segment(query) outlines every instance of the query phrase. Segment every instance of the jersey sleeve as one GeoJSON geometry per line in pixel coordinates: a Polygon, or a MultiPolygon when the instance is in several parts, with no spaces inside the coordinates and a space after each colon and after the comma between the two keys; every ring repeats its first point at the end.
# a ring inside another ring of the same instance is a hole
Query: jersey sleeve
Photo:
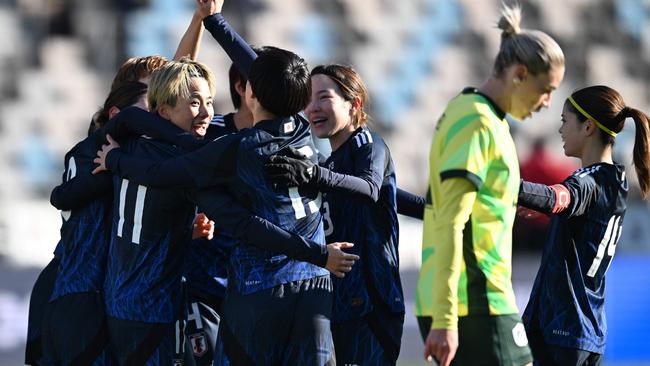
{"type": "Polygon", "coordinates": [[[200,211],[205,212],[215,223],[221,229],[231,236],[238,239],[247,244],[270,251],[284,254],[293,259],[309,262],[324,268],[327,262],[328,254],[326,246],[287,231],[260,217],[253,214],[225,192],[220,189],[214,187],[208,190],[203,190],[199,192],[200,211]]]}
{"type": "Polygon", "coordinates": [[[203,22],[206,29],[210,32],[213,37],[220,45],[242,74],[248,79],[250,68],[253,62],[258,57],[255,52],[228,23],[221,14],[218,13],[213,15],[206,17],[203,22]]]}
{"type": "Polygon", "coordinates": [[[89,171],[82,171],[78,175],[54,188],[51,193],[50,200],[51,204],[56,208],[64,211],[77,209],[84,206],[110,191],[112,188],[112,176],[109,172],[104,172],[94,175],[89,171]]]}
{"type": "Polygon", "coordinates": [[[379,199],[379,195],[387,163],[386,159],[387,155],[383,144],[373,142],[369,142],[362,145],[360,143],[352,148],[355,149],[353,155],[355,171],[353,175],[349,175],[337,173],[323,167],[319,167],[319,171],[317,185],[318,188],[325,191],[341,191],[352,194],[366,197],[375,202],[379,199]]]}
{"type": "Polygon", "coordinates": [[[106,158],[106,167],[115,174],[146,186],[161,188],[205,187],[217,184],[222,184],[235,176],[236,160],[239,138],[236,134],[231,134],[212,141],[200,149],[174,158],[158,161],[130,156],[119,149],[114,149],[109,152],[106,158]]]}
{"type": "MultiPolygon", "coordinates": [[[[90,156],[85,156],[85,154],[76,154],[80,150],[76,147],[65,155],[65,168],[63,176],[62,183],[53,189],[51,193],[50,200],[51,204],[58,209],[64,211],[76,209],[84,206],[112,190],[112,175],[107,172],[94,175],[91,173],[95,166],[90,156]]],[[[80,144],[87,144],[94,145],[94,138],[91,136],[80,144]]],[[[93,136],[98,136],[96,131],[93,136]]]]}
{"type": "Polygon", "coordinates": [[[492,137],[491,133],[478,114],[459,121],[449,129],[442,146],[440,162],[441,166],[436,169],[440,172],[440,177],[441,181],[451,178],[460,177],[469,180],[477,189],[481,187],[486,177],[487,168],[489,164],[489,154],[492,137]]]}
{"type": "Polygon", "coordinates": [[[568,217],[579,216],[585,213],[587,209],[596,197],[598,187],[594,178],[591,174],[582,174],[572,175],[561,184],[569,191],[571,201],[566,209],[561,214],[568,217]]]}
{"type": "Polygon", "coordinates": [[[425,198],[421,196],[413,194],[409,192],[398,188],[396,193],[397,213],[403,215],[422,220],[424,216],[424,210],[426,203],[425,198]]]}
{"type": "Polygon", "coordinates": [[[179,146],[185,150],[190,151],[196,150],[206,144],[206,141],[194,138],[190,133],[171,123],[167,120],[154,113],[149,112],[137,107],[131,106],[120,111],[117,115],[107,122],[103,129],[105,134],[111,135],[115,140],[120,141],[130,137],[135,137],[144,135],[179,146]]]}
{"type": "Polygon", "coordinates": [[[427,268],[432,277],[428,280],[432,285],[431,293],[433,309],[431,313],[433,318],[432,328],[439,329],[457,329],[458,317],[458,285],[460,277],[462,262],[463,240],[463,231],[466,224],[469,220],[473,205],[477,195],[474,184],[470,181],[461,179],[450,179],[443,182],[441,188],[441,197],[440,212],[436,212],[436,220],[437,234],[430,240],[437,240],[434,244],[434,251],[427,258],[423,258],[423,267],[427,268]]]}

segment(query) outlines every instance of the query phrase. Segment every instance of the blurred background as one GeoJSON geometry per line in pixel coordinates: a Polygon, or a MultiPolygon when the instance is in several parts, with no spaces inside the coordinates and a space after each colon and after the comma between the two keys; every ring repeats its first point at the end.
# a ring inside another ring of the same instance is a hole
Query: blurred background
{"type": "MultiPolygon", "coordinates": [[[[127,57],[159,54],[171,58],[192,15],[194,3],[189,0],[0,0],[0,183],[0,365],[22,365],[30,290],[39,272],[50,259],[59,237],[60,215],[48,202],[50,190],[61,181],[64,153],[85,136],[91,116],[105,100],[114,72],[127,57]]],[[[428,174],[428,151],[435,123],[448,101],[465,86],[477,86],[488,76],[500,41],[497,28],[499,3],[495,0],[241,0],[227,2],[223,14],[245,38],[254,45],[272,45],[290,49],[304,57],[311,66],[333,62],[351,64],[360,72],[370,90],[373,127],[383,135],[392,152],[400,187],[424,195],[428,174]]],[[[563,157],[558,131],[563,100],[576,88],[592,84],[606,84],[620,91],[629,105],[650,113],[650,0],[521,0],[524,11],[523,27],[543,30],[560,42],[567,60],[565,81],[554,95],[552,106],[524,122],[511,122],[524,178],[550,184],[560,182],[577,167],[577,161],[563,157]]],[[[634,174],[629,174],[632,187],[622,236],[607,281],[608,346],[605,357],[607,365],[650,365],[650,270],[650,213],[647,202],[641,201],[634,174]]],[[[414,291],[420,260],[421,223],[401,217],[401,263],[408,306],[400,365],[422,365],[422,344],[412,312],[414,291]]],[[[512,279],[523,311],[538,266],[547,218],[516,221],[512,279]]],[[[233,110],[228,98],[227,72],[230,62],[209,34],[205,36],[198,59],[213,68],[219,84],[215,109],[223,114],[233,110]]],[[[630,166],[634,130],[631,122],[617,139],[616,159],[630,166]]]]}

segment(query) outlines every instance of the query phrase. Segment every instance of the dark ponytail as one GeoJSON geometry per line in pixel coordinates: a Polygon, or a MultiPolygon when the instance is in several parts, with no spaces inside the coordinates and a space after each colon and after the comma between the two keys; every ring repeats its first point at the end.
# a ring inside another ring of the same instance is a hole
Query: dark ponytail
{"type": "Polygon", "coordinates": [[[648,192],[650,188],[650,120],[646,114],[637,109],[625,107],[627,108],[627,116],[633,119],[635,123],[635,141],[633,151],[633,160],[643,198],[647,198],[648,192]]]}
{"type": "Polygon", "coordinates": [[[606,86],[598,85],[584,88],[574,92],[565,103],[568,109],[577,116],[579,121],[583,122],[591,118],[599,129],[599,138],[606,146],[614,143],[616,134],[622,130],[626,119],[630,118],[634,119],[636,130],[633,151],[633,160],[643,198],[646,198],[650,189],[650,120],[646,114],[639,110],[626,106],[622,96],[615,90],[606,86]]]}

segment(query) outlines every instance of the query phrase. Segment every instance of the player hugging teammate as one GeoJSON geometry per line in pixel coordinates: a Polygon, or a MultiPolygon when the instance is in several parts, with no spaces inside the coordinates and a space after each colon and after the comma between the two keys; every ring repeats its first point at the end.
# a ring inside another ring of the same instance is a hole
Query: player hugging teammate
{"type": "Polygon", "coordinates": [[[628,117],[636,122],[634,160],[644,196],[650,187],[648,116],[626,104],[616,91],[600,85],[575,91],[565,102],[561,132],[567,155],[580,158],[584,166],[560,184],[552,187],[520,181],[518,161],[505,115],[523,120],[550,103],[550,96],[564,78],[564,55],[554,39],[539,31],[520,29],[520,8],[504,6],[500,23],[502,43],[490,76],[479,88],[465,88],[448,105],[437,125],[430,153],[429,193],[426,200],[397,189],[395,169],[387,144],[368,124],[368,91],[355,69],[338,63],[308,68],[305,61],[293,52],[275,47],[251,48],[220,15],[224,0],[196,0],[197,10],[172,62],[159,56],[131,59],[120,68],[105,104],[92,122],[90,135],[66,154],[63,181],[52,193],[52,205],[62,210],[61,240],[53,260],[36,282],[32,296],[26,364],[40,365],[395,365],[399,356],[405,308],[399,271],[397,211],[424,219],[423,262],[418,285],[416,310],[425,346],[424,358],[448,365],[524,365],[534,360],[539,365],[597,365],[605,348],[604,279],[623,224],[627,186],[623,167],[611,160],[611,145],[628,117]],[[537,279],[521,323],[510,280],[511,231],[517,204],[554,215],[537,279]],[[229,74],[234,113],[214,115],[212,100],[217,84],[209,68],[195,60],[204,26],[233,61],[229,74]],[[329,140],[333,152],[326,158],[315,148],[312,135],[329,140]]]}

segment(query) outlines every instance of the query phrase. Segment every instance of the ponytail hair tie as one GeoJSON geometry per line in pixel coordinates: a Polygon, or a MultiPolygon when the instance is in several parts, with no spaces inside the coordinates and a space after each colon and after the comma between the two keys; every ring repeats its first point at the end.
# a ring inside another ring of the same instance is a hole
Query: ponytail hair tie
{"type": "Polygon", "coordinates": [[[626,106],[619,112],[625,118],[631,117],[632,111],[632,109],[626,106]]]}

